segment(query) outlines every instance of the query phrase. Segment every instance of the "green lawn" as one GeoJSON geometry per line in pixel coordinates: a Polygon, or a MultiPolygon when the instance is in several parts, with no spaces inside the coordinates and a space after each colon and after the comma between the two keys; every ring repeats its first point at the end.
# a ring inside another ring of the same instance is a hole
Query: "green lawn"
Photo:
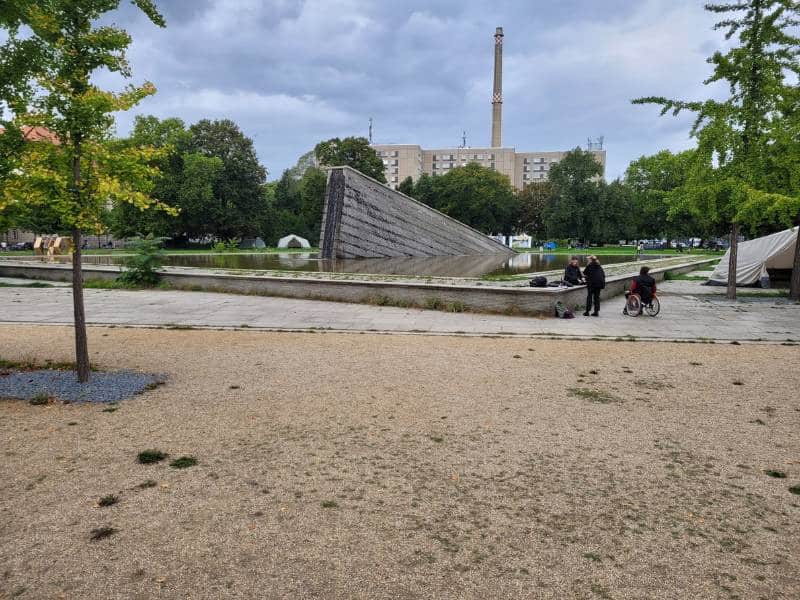
{"type": "MultiPolygon", "coordinates": [[[[629,255],[634,256],[636,253],[634,247],[624,246],[615,246],[610,245],[599,247],[592,247],[584,249],[568,248],[558,248],[551,250],[545,250],[542,252],[546,254],[567,255],[582,255],[593,254],[598,256],[607,255],[629,255]]],[[[642,254],[646,256],[682,255],[693,256],[719,256],[724,254],[724,251],[714,251],[702,249],[694,249],[690,252],[686,251],[680,252],[674,249],[667,249],[663,250],[645,250],[642,254]]],[[[538,248],[525,249],[523,248],[514,248],[521,253],[539,253],[538,248]]]]}

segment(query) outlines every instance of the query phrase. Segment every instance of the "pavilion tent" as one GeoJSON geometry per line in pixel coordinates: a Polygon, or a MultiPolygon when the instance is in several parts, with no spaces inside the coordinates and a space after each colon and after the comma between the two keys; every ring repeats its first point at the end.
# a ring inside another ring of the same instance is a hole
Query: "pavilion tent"
{"type": "MultiPolygon", "coordinates": [[[[792,269],[798,232],[798,227],[786,230],[738,244],[736,282],[737,286],[755,285],[759,283],[768,283],[769,279],[767,269],[792,269]]],[[[714,285],[726,285],[728,278],[728,266],[730,249],[728,249],[711,276],[708,283],[714,285]]]]}

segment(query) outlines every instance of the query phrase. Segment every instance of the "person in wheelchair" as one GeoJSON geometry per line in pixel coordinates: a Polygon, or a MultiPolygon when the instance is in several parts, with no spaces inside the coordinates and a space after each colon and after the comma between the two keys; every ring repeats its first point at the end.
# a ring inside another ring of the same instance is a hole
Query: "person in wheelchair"
{"type": "Polygon", "coordinates": [[[656,282],[654,278],[649,275],[650,268],[646,266],[642,266],[639,275],[634,277],[631,283],[630,290],[625,292],[626,304],[626,308],[622,311],[627,315],[627,300],[630,295],[634,293],[638,294],[641,299],[642,307],[652,305],[653,298],[656,293],[656,282]]]}

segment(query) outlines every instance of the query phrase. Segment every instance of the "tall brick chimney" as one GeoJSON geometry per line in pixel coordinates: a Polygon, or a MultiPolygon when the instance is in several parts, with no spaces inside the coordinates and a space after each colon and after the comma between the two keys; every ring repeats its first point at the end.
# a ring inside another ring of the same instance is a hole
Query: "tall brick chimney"
{"type": "Polygon", "coordinates": [[[491,147],[502,147],[502,58],[503,38],[504,36],[502,27],[497,27],[495,35],[494,72],[494,79],[492,103],[492,130],[491,147]]]}

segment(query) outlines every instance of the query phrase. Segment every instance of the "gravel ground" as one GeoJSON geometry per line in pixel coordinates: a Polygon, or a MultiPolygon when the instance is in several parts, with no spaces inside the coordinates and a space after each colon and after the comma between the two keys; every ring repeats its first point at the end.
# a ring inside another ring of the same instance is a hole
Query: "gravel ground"
{"type": "MultiPolygon", "coordinates": [[[[90,328],[92,359],[101,369],[167,372],[168,382],[109,413],[92,403],[36,406],[20,401],[0,401],[0,597],[81,599],[358,598],[520,598],[765,599],[796,598],[800,584],[800,497],[789,490],[800,484],[800,407],[798,399],[800,350],[797,346],[651,343],[375,335],[154,330],[90,328]],[[142,466],[135,457],[147,448],[170,454],[166,461],[142,466]],[[197,466],[176,470],[168,463],[179,456],[197,457],[197,466]]],[[[11,360],[70,361],[73,342],[69,328],[0,325],[0,357],[11,360]]]]}
{"type": "Polygon", "coordinates": [[[86,402],[103,403],[116,402],[130,398],[158,385],[161,379],[153,375],[124,370],[113,372],[93,372],[88,383],[80,384],[74,371],[41,369],[43,370],[0,372],[0,398],[13,398],[27,400],[43,396],[66,402],[86,402]]]}

